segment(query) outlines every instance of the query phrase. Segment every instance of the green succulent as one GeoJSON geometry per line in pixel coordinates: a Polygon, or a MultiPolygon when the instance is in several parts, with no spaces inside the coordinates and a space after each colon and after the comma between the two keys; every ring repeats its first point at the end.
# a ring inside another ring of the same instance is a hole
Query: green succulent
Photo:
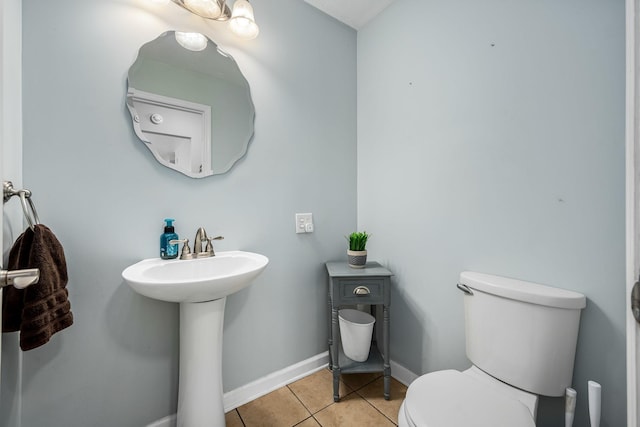
{"type": "Polygon", "coordinates": [[[362,251],[366,250],[366,244],[368,239],[371,235],[365,231],[363,232],[352,232],[349,236],[345,236],[349,243],[349,250],[354,251],[362,251]]]}

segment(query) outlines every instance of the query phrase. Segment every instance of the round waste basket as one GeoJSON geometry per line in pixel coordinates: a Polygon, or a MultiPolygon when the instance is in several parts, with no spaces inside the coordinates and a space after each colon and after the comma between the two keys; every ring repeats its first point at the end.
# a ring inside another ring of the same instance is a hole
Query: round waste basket
{"type": "Polygon", "coordinates": [[[354,361],[363,362],[368,359],[373,329],[375,318],[371,315],[362,311],[351,309],[343,309],[338,312],[341,340],[343,349],[346,356],[354,361]]]}

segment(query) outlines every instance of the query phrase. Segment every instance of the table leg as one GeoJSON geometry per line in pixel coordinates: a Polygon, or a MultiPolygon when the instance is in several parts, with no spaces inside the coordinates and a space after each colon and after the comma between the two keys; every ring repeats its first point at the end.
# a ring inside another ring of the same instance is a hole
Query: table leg
{"type": "Polygon", "coordinates": [[[331,311],[331,333],[332,339],[330,348],[330,352],[333,375],[333,394],[334,402],[338,402],[340,398],[339,395],[339,382],[340,374],[338,342],[339,327],[338,320],[338,309],[332,306],[331,311]]]}
{"type": "Polygon", "coordinates": [[[390,322],[389,309],[388,305],[384,305],[383,310],[383,344],[384,374],[384,396],[385,400],[390,400],[390,379],[391,375],[390,360],[390,335],[389,331],[390,327],[390,322]]]}
{"type": "Polygon", "coordinates": [[[340,369],[334,367],[333,374],[333,396],[334,402],[338,402],[340,401],[339,392],[339,387],[340,369]]]}

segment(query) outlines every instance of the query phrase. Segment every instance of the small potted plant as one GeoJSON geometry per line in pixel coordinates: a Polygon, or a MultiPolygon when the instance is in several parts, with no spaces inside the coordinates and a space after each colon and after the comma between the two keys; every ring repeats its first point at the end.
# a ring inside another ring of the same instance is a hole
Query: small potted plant
{"type": "Polygon", "coordinates": [[[365,268],[367,257],[366,244],[368,239],[371,235],[365,231],[363,232],[353,232],[347,237],[346,237],[349,242],[349,247],[347,251],[349,266],[353,268],[365,268]]]}

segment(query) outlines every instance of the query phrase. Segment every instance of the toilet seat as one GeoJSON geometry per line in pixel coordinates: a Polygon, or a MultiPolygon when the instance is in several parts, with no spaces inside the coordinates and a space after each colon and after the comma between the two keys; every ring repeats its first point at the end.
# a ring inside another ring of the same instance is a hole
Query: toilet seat
{"type": "Polygon", "coordinates": [[[424,375],[414,381],[408,389],[403,406],[404,416],[409,426],[424,427],[535,427],[535,423],[530,411],[522,402],[506,395],[470,376],[454,370],[443,370],[424,375]]]}

